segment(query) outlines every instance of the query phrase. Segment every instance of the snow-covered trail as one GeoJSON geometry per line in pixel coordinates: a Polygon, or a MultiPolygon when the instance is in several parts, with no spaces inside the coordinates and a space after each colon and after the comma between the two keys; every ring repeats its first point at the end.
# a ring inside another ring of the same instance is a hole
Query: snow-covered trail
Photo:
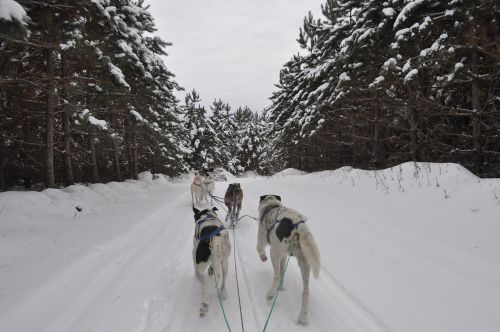
{"type": "MultiPolygon", "coordinates": [[[[306,327],[295,324],[300,304],[302,284],[296,261],[292,258],[285,279],[285,290],[281,292],[267,331],[411,332],[430,331],[496,331],[500,325],[500,317],[495,313],[500,304],[500,180],[480,180],[453,165],[430,168],[418,176],[408,164],[401,169],[373,173],[348,169],[304,175],[292,174],[270,178],[250,177],[230,180],[242,183],[244,198],[242,214],[257,215],[258,196],[271,193],[280,194],[285,205],[296,208],[309,218],[308,222],[322,253],[322,269],[318,280],[311,278],[310,324],[306,327]]],[[[64,190],[39,193],[5,193],[0,196],[0,331],[114,331],[153,332],[176,331],[225,331],[225,326],[214,288],[210,291],[208,317],[198,318],[201,288],[193,273],[192,252],[193,221],[188,178],[174,183],[163,181],[131,181],[127,183],[70,187],[64,190]],[[83,214],[75,216],[74,205],[84,206],[83,214]]],[[[233,259],[236,257],[245,331],[262,331],[270,306],[264,297],[272,281],[271,262],[261,263],[256,251],[257,221],[242,219],[235,230],[236,244],[232,251],[227,285],[228,297],[223,303],[233,331],[241,330],[233,259]]],[[[221,197],[229,182],[217,182],[215,193],[221,197]]],[[[221,219],[226,216],[220,207],[221,219]]]]}

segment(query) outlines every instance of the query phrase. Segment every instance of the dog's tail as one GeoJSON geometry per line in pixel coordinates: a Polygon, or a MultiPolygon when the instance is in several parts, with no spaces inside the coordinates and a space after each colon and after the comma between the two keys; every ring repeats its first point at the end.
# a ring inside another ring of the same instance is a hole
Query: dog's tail
{"type": "Polygon", "coordinates": [[[309,229],[305,223],[301,223],[298,227],[299,239],[299,244],[307,262],[311,268],[316,279],[319,277],[320,267],[320,254],[319,249],[316,243],[312,234],[309,229]]]}

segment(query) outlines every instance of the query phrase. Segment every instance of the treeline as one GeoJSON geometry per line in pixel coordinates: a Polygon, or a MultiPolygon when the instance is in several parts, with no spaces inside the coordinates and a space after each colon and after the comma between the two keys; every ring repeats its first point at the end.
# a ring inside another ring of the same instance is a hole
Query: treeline
{"type": "Polygon", "coordinates": [[[406,161],[458,162],[482,176],[500,176],[500,3],[495,0],[463,0],[445,1],[423,0],[365,0],[361,1],[329,0],[322,7],[323,18],[306,17],[297,41],[303,50],[282,67],[277,91],[273,95],[269,115],[275,134],[273,152],[282,154],[288,166],[310,171],[334,168],[345,165],[373,169],[391,166],[406,161]]]}
{"type": "Polygon", "coordinates": [[[272,164],[269,160],[267,151],[271,127],[268,121],[266,112],[261,113],[255,112],[246,107],[238,107],[233,113],[230,105],[221,100],[214,100],[210,107],[210,113],[200,104],[201,100],[199,94],[194,90],[186,95],[185,103],[182,107],[184,116],[185,126],[188,132],[188,144],[187,160],[194,169],[222,167],[234,174],[238,174],[250,171],[261,173],[267,173],[272,172],[272,164]]]}
{"type": "Polygon", "coordinates": [[[232,111],[229,105],[220,100],[214,101],[209,113],[200,103],[200,97],[196,91],[187,94],[183,104],[176,99],[174,92],[181,89],[161,58],[168,43],[153,35],[155,29],[154,20],[143,1],[123,0],[52,0],[48,1],[7,0],[0,14],[0,190],[16,185],[42,183],[38,188],[70,185],[76,182],[104,182],[138,177],[138,173],[145,170],[172,175],[184,173],[192,169],[223,167],[231,172],[262,171],[269,163],[263,161],[263,138],[270,135],[265,114],[258,114],[245,107],[232,111]]]}
{"type": "Polygon", "coordinates": [[[146,169],[171,175],[179,174],[189,169],[185,156],[186,133],[182,123],[182,115],[173,92],[179,88],[161,58],[165,53],[166,42],[152,34],[155,30],[153,18],[142,1],[122,0],[56,0],[42,1],[16,0],[25,10],[23,22],[17,20],[14,0],[6,0],[14,11],[10,21],[4,19],[0,25],[0,187],[5,188],[13,185],[21,179],[31,182],[45,182],[47,187],[55,187],[56,183],[69,185],[75,182],[95,182],[136,178],[139,172],[146,169]]]}

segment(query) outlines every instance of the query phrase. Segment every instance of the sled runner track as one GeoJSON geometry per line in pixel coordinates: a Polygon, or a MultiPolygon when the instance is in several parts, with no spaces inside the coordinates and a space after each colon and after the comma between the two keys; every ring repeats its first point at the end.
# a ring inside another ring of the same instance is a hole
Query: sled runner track
{"type": "Polygon", "coordinates": [[[390,328],[383,323],[376,315],[367,308],[357,299],[348,292],[333,276],[323,265],[322,267],[320,281],[329,291],[330,298],[332,299],[332,303],[335,307],[334,315],[342,317],[344,321],[349,322],[353,329],[349,331],[355,331],[392,332],[390,328]]]}
{"type": "Polygon", "coordinates": [[[251,289],[251,285],[250,281],[246,272],[245,264],[241,263],[244,261],[242,255],[239,242],[236,242],[237,250],[237,262],[240,267],[241,274],[243,275],[243,279],[245,284],[246,294],[248,297],[249,301],[247,302],[251,307],[253,319],[254,322],[256,327],[260,327],[260,323],[258,318],[259,316],[258,311],[256,308],[256,300],[252,294],[251,289]]]}
{"type": "MultiPolygon", "coordinates": [[[[161,207],[131,228],[126,234],[95,249],[64,271],[42,288],[26,303],[20,311],[38,309],[44,317],[33,317],[33,319],[43,319],[40,323],[39,331],[63,331],[104,330],[110,322],[105,319],[108,315],[119,317],[128,313],[121,312],[120,305],[121,301],[136,297],[139,289],[143,288],[141,279],[157,257],[161,255],[163,249],[161,244],[165,239],[165,234],[169,234],[176,224],[167,221],[168,216],[167,207],[161,207]],[[57,308],[45,308],[43,302],[58,300],[62,304],[57,308]],[[80,322],[87,322],[83,326],[80,322]]],[[[180,202],[186,198],[182,197],[176,201],[180,202]]],[[[134,317],[127,317],[130,321],[134,317]]]]}
{"type": "MultiPolygon", "coordinates": [[[[89,288],[96,298],[90,298],[89,305],[93,302],[95,302],[102,290],[108,287],[115,287],[116,283],[123,287],[128,287],[129,280],[134,279],[135,275],[140,275],[140,271],[144,269],[149,269],[154,264],[162,267],[162,262],[170,257],[165,253],[163,243],[166,241],[171,241],[174,239],[168,239],[168,234],[172,234],[173,230],[178,232],[175,228],[175,223],[171,222],[179,216],[179,213],[171,213],[167,207],[163,207],[139,224],[138,230],[132,232],[138,235],[135,239],[140,246],[134,249],[134,241],[126,241],[123,248],[119,248],[115,251],[118,257],[124,257],[120,260],[127,262],[118,270],[103,271],[98,277],[94,279],[94,283],[89,286],[89,288]],[[156,262],[160,256],[163,260],[156,262]]],[[[75,319],[75,323],[73,323],[73,328],[66,330],[78,330],[75,325],[81,319],[75,319]]],[[[186,198],[182,197],[174,201],[181,202],[186,198]]],[[[110,260],[114,259],[112,252],[110,260]]],[[[134,285],[141,284],[135,281],[134,285]]],[[[126,289],[123,295],[126,296],[126,289]]],[[[80,316],[84,316],[83,312],[80,316]]],[[[113,300],[118,299],[118,296],[113,300]]]]}

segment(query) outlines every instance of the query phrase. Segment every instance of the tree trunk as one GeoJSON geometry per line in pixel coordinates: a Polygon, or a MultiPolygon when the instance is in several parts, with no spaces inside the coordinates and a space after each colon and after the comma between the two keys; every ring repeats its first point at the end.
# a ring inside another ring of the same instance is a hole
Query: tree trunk
{"type": "Polygon", "coordinates": [[[125,148],[127,160],[127,172],[129,177],[132,178],[133,176],[133,163],[132,142],[132,127],[131,120],[127,118],[125,120],[125,148]]]}
{"type": "Polygon", "coordinates": [[[46,186],[50,188],[55,188],[54,161],[54,118],[55,98],[54,65],[54,51],[51,47],[46,50],[46,64],[47,86],[46,116],[46,156],[45,160],[46,172],[46,186]]]}
{"type": "Polygon", "coordinates": [[[379,99],[377,96],[376,103],[377,103],[375,111],[374,127],[373,146],[373,160],[375,168],[379,168],[381,163],[380,148],[380,128],[381,104],[379,99]]]}
{"type": "MultiPolygon", "coordinates": [[[[119,149],[117,135],[112,136],[113,153],[114,167],[115,168],[116,180],[119,182],[123,181],[120,166],[119,149]]],[[[117,123],[115,115],[111,115],[112,119],[111,121],[113,125],[113,128],[116,130],[118,126],[117,123]]]]}
{"type": "Polygon", "coordinates": [[[353,111],[351,127],[352,139],[352,167],[357,167],[357,155],[358,151],[357,150],[357,140],[356,135],[357,135],[356,131],[357,111],[355,110],[353,111]]]}
{"type": "Polygon", "coordinates": [[[89,136],[90,154],[90,161],[92,169],[92,181],[95,183],[99,182],[99,175],[98,171],[96,154],[95,149],[95,145],[93,129],[92,127],[89,132],[89,136]]]}
{"type": "Polygon", "coordinates": [[[5,190],[7,189],[7,186],[5,178],[5,171],[8,160],[9,159],[5,156],[1,154],[0,155],[0,190],[4,191],[5,190]]]}
{"type": "Polygon", "coordinates": [[[416,105],[415,106],[416,100],[416,96],[413,88],[409,88],[409,96],[408,105],[410,116],[410,142],[411,158],[414,162],[418,161],[418,148],[417,143],[418,145],[417,137],[418,117],[416,105]]]}
{"type": "MultiPolygon", "coordinates": [[[[482,158],[481,133],[481,116],[480,93],[480,89],[478,79],[473,77],[472,82],[472,106],[473,108],[472,113],[473,147],[474,151],[475,167],[479,170],[481,166],[482,158]]],[[[474,46],[472,50],[471,64],[473,67],[477,65],[478,59],[477,49],[474,46]]],[[[473,71],[476,68],[472,68],[473,71]]]]}
{"type": "Polygon", "coordinates": [[[136,124],[135,120],[131,120],[131,150],[132,164],[131,166],[132,174],[131,174],[133,179],[138,179],[138,160],[137,145],[137,141],[136,124]]]}
{"type": "MultiPolygon", "coordinates": [[[[71,116],[71,111],[69,106],[65,105],[64,113],[62,114],[63,118],[63,127],[64,149],[64,166],[65,182],[67,186],[74,184],[74,177],[73,173],[71,155],[72,157],[71,148],[71,124],[70,120],[71,116]]],[[[63,93],[67,101],[69,98],[68,63],[63,52],[61,56],[62,73],[64,80],[63,93]]]]}

